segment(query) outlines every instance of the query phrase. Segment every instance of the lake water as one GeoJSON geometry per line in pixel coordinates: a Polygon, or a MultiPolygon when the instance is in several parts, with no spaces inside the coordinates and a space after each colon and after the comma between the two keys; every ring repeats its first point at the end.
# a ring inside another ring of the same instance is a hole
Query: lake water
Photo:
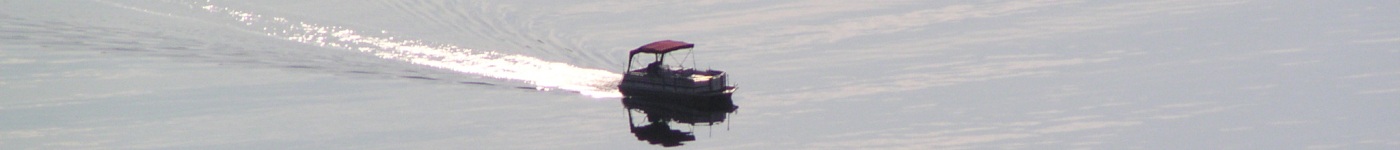
{"type": "Polygon", "coordinates": [[[669,148],[700,149],[1400,149],[1400,41],[1400,1],[1241,1],[1203,0],[1102,2],[1096,1],[1009,0],[951,2],[904,0],[864,2],[825,0],[797,1],[541,1],[474,1],[418,0],[391,1],[275,0],[78,0],[0,1],[0,149],[644,149],[664,147],[640,140],[629,125],[646,124],[643,112],[624,108],[615,86],[628,63],[626,52],[651,41],[673,39],[697,44],[688,67],[723,69],[740,89],[732,96],[738,109],[716,124],[669,123],[669,129],[695,137],[669,148]]]}

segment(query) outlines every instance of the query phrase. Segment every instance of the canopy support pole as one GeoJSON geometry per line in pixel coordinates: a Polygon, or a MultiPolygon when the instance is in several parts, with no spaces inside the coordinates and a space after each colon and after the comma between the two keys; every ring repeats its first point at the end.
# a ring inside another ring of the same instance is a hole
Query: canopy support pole
{"type": "Polygon", "coordinates": [[[624,74],[626,74],[626,73],[631,71],[632,63],[633,63],[633,59],[635,55],[633,54],[634,55],[629,55],[629,58],[627,63],[628,65],[626,69],[626,70],[623,71],[624,74]]]}

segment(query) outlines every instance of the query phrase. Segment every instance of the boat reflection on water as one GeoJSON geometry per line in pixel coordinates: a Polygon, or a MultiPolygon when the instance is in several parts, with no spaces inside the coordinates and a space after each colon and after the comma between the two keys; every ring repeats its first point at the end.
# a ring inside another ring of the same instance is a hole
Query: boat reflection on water
{"type": "Polygon", "coordinates": [[[645,141],[651,144],[667,147],[681,146],[683,142],[695,140],[695,136],[689,132],[671,128],[671,124],[687,124],[693,126],[711,126],[722,122],[727,119],[727,115],[736,111],[738,106],[734,105],[729,97],[706,97],[698,99],[694,97],[652,97],[630,96],[622,100],[624,107],[628,112],[630,131],[641,141],[645,141]],[[645,120],[640,123],[634,119],[633,111],[645,116],[645,120]]]}
{"type": "MultiPolygon", "coordinates": [[[[731,97],[737,87],[726,84],[728,74],[723,71],[710,69],[701,69],[685,67],[684,60],[690,60],[692,65],[696,59],[682,59],[682,61],[665,61],[669,53],[680,51],[689,51],[696,45],[680,41],[662,40],[646,44],[630,51],[628,55],[629,63],[622,81],[618,86],[619,91],[625,96],[622,101],[628,113],[630,130],[639,140],[667,147],[680,146],[683,142],[696,140],[692,133],[671,128],[672,124],[688,124],[692,126],[700,125],[709,126],[724,121],[729,113],[735,112],[737,106],[733,104],[731,97]],[[633,64],[638,62],[637,55],[650,56],[654,57],[644,68],[633,69],[633,64]],[[633,118],[634,111],[645,115],[645,121],[639,125],[633,118]]],[[[691,58],[688,54],[685,58],[691,58]]]]}

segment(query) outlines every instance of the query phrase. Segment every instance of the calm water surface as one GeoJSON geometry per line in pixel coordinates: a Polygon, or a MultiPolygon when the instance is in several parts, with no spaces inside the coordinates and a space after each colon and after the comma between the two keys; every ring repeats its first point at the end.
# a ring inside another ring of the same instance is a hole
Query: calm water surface
{"type": "Polygon", "coordinates": [[[0,149],[644,149],[661,147],[707,149],[1071,149],[1394,149],[1400,146],[1400,100],[1400,22],[1393,10],[1400,2],[1224,1],[1211,0],[1104,2],[1078,1],[988,1],[966,2],[890,1],[853,3],[848,1],[631,1],[613,0],[582,2],[536,1],[313,1],[60,0],[56,1],[0,1],[0,149]],[[646,124],[647,113],[665,112],[625,108],[614,87],[626,63],[626,50],[663,38],[697,43],[693,67],[726,70],[740,90],[733,96],[739,109],[715,124],[667,123],[666,129],[680,133],[681,145],[641,141],[631,128],[646,124]]]}

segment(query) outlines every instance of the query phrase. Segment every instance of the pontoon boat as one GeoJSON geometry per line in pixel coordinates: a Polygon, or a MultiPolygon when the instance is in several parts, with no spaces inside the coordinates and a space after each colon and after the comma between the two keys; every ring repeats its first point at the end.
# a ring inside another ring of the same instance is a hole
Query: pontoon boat
{"type": "MultiPolygon", "coordinates": [[[[690,99],[694,98],[711,99],[728,99],[736,88],[726,84],[726,75],[723,71],[707,69],[703,70],[683,67],[683,62],[676,65],[669,65],[664,62],[668,53],[692,49],[694,44],[679,41],[663,40],[647,44],[629,52],[629,64],[619,87],[621,93],[628,97],[637,96],[668,97],[690,99]],[[634,70],[632,69],[637,54],[649,54],[655,57],[654,61],[642,68],[634,70]]],[[[694,59],[690,59],[693,65],[694,59]]]]}

